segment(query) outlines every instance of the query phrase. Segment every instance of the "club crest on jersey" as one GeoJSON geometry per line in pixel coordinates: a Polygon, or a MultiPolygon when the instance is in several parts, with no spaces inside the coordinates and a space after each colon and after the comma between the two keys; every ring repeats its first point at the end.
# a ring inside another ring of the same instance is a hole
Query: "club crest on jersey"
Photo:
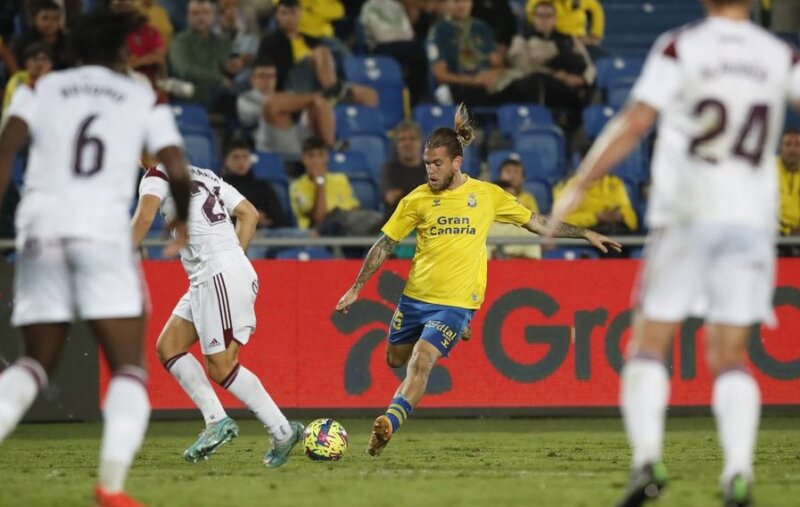
{"type": "Polygon", "coordinates": [[[468,197],[467,204],[468,207],[473,208],[477,206],[477,202],[476,197],[474,193],[470,193],[468,197]]]}
{"type": "Polygon", "coordinates": [[[434,198],[433,201],[432,206],[435,207],[436,207],[440,206],[441,203],[439,198],[434,198]]]}

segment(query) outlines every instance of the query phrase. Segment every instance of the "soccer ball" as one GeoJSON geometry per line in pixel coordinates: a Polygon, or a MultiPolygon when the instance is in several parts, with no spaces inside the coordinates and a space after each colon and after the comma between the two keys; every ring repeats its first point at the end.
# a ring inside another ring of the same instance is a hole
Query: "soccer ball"
{"type": "Polygon", "coordinates": [[[305,428],[303,442],[306,455],[312,460],[329,461],[337,461],[344,455],[348,447],[348,436],[343,426],[333,419],[328,418],[326,419],[318,419],[312,422],[305,428]]]}

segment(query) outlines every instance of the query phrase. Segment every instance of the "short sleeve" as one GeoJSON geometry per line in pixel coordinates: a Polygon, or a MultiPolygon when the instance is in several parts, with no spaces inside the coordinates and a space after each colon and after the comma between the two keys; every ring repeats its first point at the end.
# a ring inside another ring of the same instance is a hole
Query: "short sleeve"
{"type": "Polygon", "coordinates": [[[169,193],[169,180],[162,170],[156,167],[153,167],[147,170],[139,185],[139,196],[150,195],[157,197],[162,201],[166,198],[169,193]]]}
{"type": "Polygon", "coordinates": [[[447,46],[445,40],[443,26],[440,22],[431,29],[426,44],[426,50],[429,63],[434,63],[440,61],[446,60],[447,46]]]}
{"type": "Polygon", "coordinates": [[[36,115],[37,97],[33,89],[26,85],[20,85],[14,93],[11,103],[9,107],[8,116],[16,116],[25,122],[30,130],[32,129],[36,115]]]}
{"type": "Polygon", "coordinates": [[[177,128],[173,114],[168,105],[164,104],[160,104],[153,107],[147,119],[146,130],[146,146],[149,152],[156,155],[162,149],[172,146],[182,146],[182,138],[177,128]]]}
{"type": "Polygon", "coordinates": [[[261,112],[263,107],[263,102],[259,100],[259,98],[252,90],[250,91],[239,95],[237,99],[237,112],[241,123],[246,127],[252,127],[256,126],[261,116],[261,112]]]}
{"type": "Polygon", "coordinates": [[[529,222],[532,216],[532,211],[520,203],[519,199],[504,190],[498,186],[493,184],[488,184],[489,190],[494,207],[495,217],[495,221],[503,223],[508,223],[521,226],[529,222]]]}
{"type": "Polygon", "coordinates": [[[400,201],[395,211],[383,227],[382,231],[386,236],[395,241],[400,241],[410,234],[416,227],[420,221],[418,215],[411,199],[407,196],[400,201]]]}
{"type": "Polygon", "coordinates": [[[643,102],[660,111],[675,102],[682,83],[677,44],[677,33],[668,33],[659,38],[651,50],[647,58],[641,74],[637,80],[631,92],[631,100],[643,102]]]}
{"type": "Polygon", "coordinates": [[[232,215],[235,209],[245,198],[236,188],[222,180],[220,192],[222,200],[224,203],[228,213],[232,215]]]}

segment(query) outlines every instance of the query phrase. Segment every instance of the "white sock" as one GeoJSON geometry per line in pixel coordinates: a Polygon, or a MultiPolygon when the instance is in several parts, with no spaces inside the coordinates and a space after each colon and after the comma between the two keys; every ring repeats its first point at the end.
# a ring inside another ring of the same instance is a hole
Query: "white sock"
{"type": "Polygon", "coordinates": [[[761,402],[759,386],[750,374],[741,370],[730,370],[719,375],[716,380],[713,389],[712,408],[717,423],[718,433],[724,456],[724,467],[721,479],[725,483],[729,482],[736,474],[740,474],[750,481],[753,477],[753,457],[759,423],[761,402]]]}
{"type": "Polygon", "coordinates": [[[168,360],[164,366],[169,372],[180,384],[183,389],[201,411],[207,426],[214,424],[228,416],[207,377],[201,365],[192,354],[186,353],[168,360]]]}
{"type": "Polygon", "coordinates": [[[0,374],[0,443],[16,428],[17,424],[33,403],[39,391],[47,385],[48,378],[46,373],[40,364],[34,359],[27,357],[22,357],[0,374]]]}
{"type": "Polygon", "coordinates": [[[638,358],[634,357],[627,362],[622,371],[622,382],[620,398],[623,417],[630,444],[633,451],[632,464],[634,469],[662,460],[662,454],[666,407],[669,397],[669,380],[665,364],[648,358],[638,358]]]}
{"type": "Polygon", "coordinates": [[[256,375],[241,365],[236,365],[230,375],[222,382],[223,386],[249,408],[264,425],[275,440],[284,441],[291,437],[292,431],[288,421],[267,392],[256,375]]]}
{"type": "Polygon", "coordinates": [[[124,366],[115,372],[109,384],[103,410],[104,426],[101,448],[98,478],[99,485],[108,492],[115,493],[122,491],[127,474],[136,453],[142,444],[147,427],[150,413],[150,405],[145,387],[146,374],[143,369],[133,366],[124,366]]]}

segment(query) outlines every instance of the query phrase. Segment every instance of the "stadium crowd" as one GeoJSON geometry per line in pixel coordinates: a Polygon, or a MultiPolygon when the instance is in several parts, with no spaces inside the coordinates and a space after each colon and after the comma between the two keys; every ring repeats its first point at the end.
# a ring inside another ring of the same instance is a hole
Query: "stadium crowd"
{"type": "MultiPolygon", "coordinates": [[[[374,233],[406,194],[427,180],[420,150],[427,134],[451,122],[455,105],[465,102],[478,128],[478,143],[465,152],[464,171],[471,176],[497,182],[530,209],[546,213],[568,182],[572,171],[607,121],[624,103],[655,35],[662,30],[646,7],[636,14],[643,22],[622,24],[610,11],[622,1],[578,0],[81,0],[18,0],[5,3],[0,13],[0,54],[4,115],[19,86],[34,86],[41,75],[70,66],[69,29],[77,14],[88,9],[139,10],[149,23],[127,40],[134,75],[149,82],[173,107],[192,164],[220,173],[254,203],[260,212],[259,229],[262,235],[361,235],[374,233]]],[[[583,205],[566,219],[577,225],[613,235],[643,233],[647,198],[650,149],[657,136],[655,132],[646,146],[592,186],[583,205]]],[[[776,162],[781,188],[780,234],[800,237],[800,132],[787,127],[776,162]]],[[[701,16],[699,1],[678,0],[659,4],[658,21],[666,27],[701,16]]],[[[0,221],[0,235],[13,235],[11,215],[21,189],[25,160],[19,160],[0,221]]],[[[493,257],[542,257],[539,247],[507,246],[492,248],[493,257]]],[[[492,234],[508,237],[515,233],[499,223],[492,234]]],[[[800,247],[781,248],[782,255],[800,254],[800,247]]],[[[276,252],[250,252],[258,256],[276,252]]]]}

